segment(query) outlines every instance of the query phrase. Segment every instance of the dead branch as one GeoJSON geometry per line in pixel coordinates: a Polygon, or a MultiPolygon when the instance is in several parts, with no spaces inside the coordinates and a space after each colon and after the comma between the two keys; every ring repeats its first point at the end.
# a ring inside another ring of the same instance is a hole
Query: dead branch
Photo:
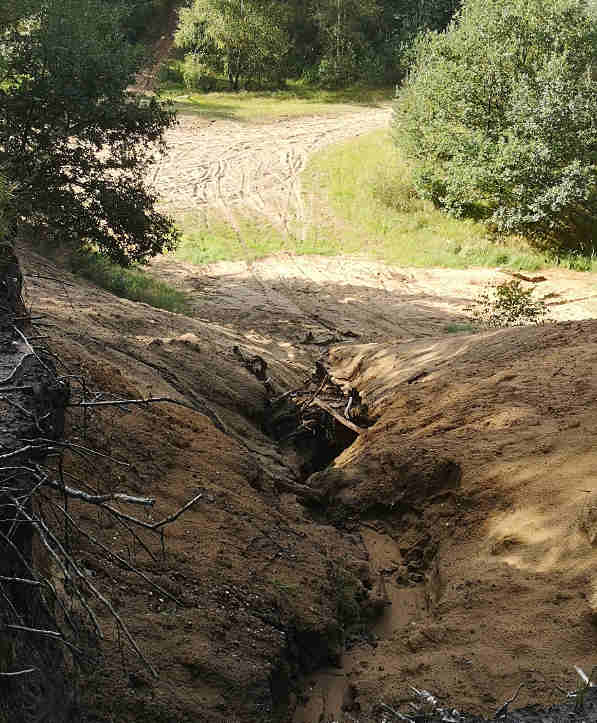
{"type": "Polygon", "coordinates": [[[62,639],[62,634],[56,631],[50,630],[45,630],[33,628],[27,626],[11,624],[4,625],[5,629],[30,633],[40,635],[47,637],[51,637],[57,639],[62,639]]]}
{"type": "MultiPolygon", "coordinates": [[[[132,405],[148,405],[154,403],[169,403],[184,407],[193,411],[198,411],[195,407],[182,401],[167,397],[151,397],[147,398],[131,399],[109,400],[86,402],[87,401],[76,402],[71,402],[66,406],[73,407],[87,408],[108,407],[132,405]]],[[[0,391],[3,391],[0,387],[0,391]]]]}
{"type": "MultiPolygon", "coordinates": [[[[135,652],[151,673],[156,679],[158,676],[157,671],[142,653],[130,631],[116,611],[112,604],[89,580],[85,574],[81,571],[71,555],[67,552],[58,538],[54,535],[41,518],[35,518],[30,516],[27,512],[21,508],[22,513],[37,530],[45,545],[46,549],[50,549],[49,540],[53,544],[60,553],[60,556],[66,561],[83,585],[87,587],[94,597],[106,607],[135,652]]],[[[82,600],[82,594],[78,597],[82,600]]]]}
{"type": "Polygon", "coordinates": [[[496,712],[494,716],[494,719],[502,718],[506,716],[508,712],[509,706],[514,703],[523,687],[524,687],[524,683],[520,683],[516,691],[511,698],[506,701],[496,712]]]}
{"type": "Polygon", "coordinates": [[[16,577],[0,576],[0,582],[9,582],[13,583],[24,584],[34,586],[41,586],[42,584],[40,581],[21,578],[16,577]]]}
{"type": "MultiPolygon", "coordinates": [[[[0,456],[0,506],[5,513],[0,541],[19,563],[18,572],[6,569],[0,579],[0,597],[4,602],[5,616],[0,624],[1,631],[55,640],[81,655],[80,651],[61,630],[63,622],[77,639],[85,625],[90,624],[98,638],[104,638],[93,602],[106,608],[115,622],[119,638],[121,634],[153,676],[157,678],[157,671],[140,649],[127,626],[110,601],[92,581],[71,550],[69,529],[94,546],[93,556],[112,563],[140,578],[161,596],[182,607],[182,602],[155,582],[131,560],[119,555],[72,516],[67,508],[69,498],[107,513],[126,529],[133,539],[156,561],[154,554],[137,531],[144,530],[159,535],[164,550],[164,528],[177,520],[203,497],[200,493],[169,515],[157,521],[148,522],[122,512],[110,503],[152,508],[156,499],[119,492],[89,491],[65,484],[62,462],[66,449],[86,459],[97,457],[127,468],[131,463],[75,442],[45,438],[42,433],[39,438],[29,439],[23,434],[18,449],[6,448],[0,456]],[[15,531],[28,524],[64,580],[64,593],[59,594],[50,579],[41,574],[19,548],[15,531]],[[21,614],[12,597],[18,586],[40,590],[45,588],[58,605],[59,619],[45,596],[40,596],[40,602],[47,615],[39,626],[21,614]],[[37,460],[58,455],[59,465],[57,470],[43,469],[37,460]],[[87,623],[79,617],[79,608],[87,617],[87,623]],[[55,492],[63,496],[60,500],[55,499],[55,492]]],[[[10,326],[19,340],[19,359],[10,365],[11,373],[0,381],[0,400],[14,407],[38,425],[45,417],[37,418],[36,407],[20,399],[24,406],[4,395],[19,392],[33,397],[34,404],[41,391],[38,384],[19,384],[18,373],[26,359],[33,357],[58,385],[67,385],[66,377],[58,377],[41,358],[32,345],[33,338],[14,326],[14,318],[10,326]]],[[[82,398],[78,403],[61,400],[61,407],[82,407],[84,416],[88,408],[122,407],[168,402],[196,412],[202,410],[181,400],[164,397],[106,400],[88,392],[83,379],[82,398]]],[[[7,677],[25,676],[38,670],[27,659],[20,670],[0,674],[7,677]]]]}
{"type": "Polygon", "coordinates": [[[123,513],[108,505],[102,505],[102,508],[107,510],[113,514],[136,524],[149,530],[155,531],[173,522],[203,497],[202,493],[197,495],[185,505],[176,512],[160,521],[153,523],[148,523],[123,513]]]}
{"type": "Polygon", "coordinates": [[[2,455],[0,455],[0,461],[13,458],[22,455],[26,454],[28,452],[35,450],[47,449],[47,447],[40,445],[33,445],[29,444],[24,447],[2,455]]]}
{"type": "Polygon", "coordinates": [[[334,418],[335,420],[355,433],[360,434],[366,430],[358,426],[341,415],[328,404],[322,401],[318,398],[316,398],[311,402],[310,406],[315,406],[321,409],[334,418]]]}
{"type": "Polygon", "coordinates": [[[47,480],[45,484],[52,488],[60,491],[70,497],[75,499],[79,499],[90,504],[101,505],[110,501],[117,501],[129,504],[151,507],[155,504],[155,498],[145,498],[132,496],[124,493],[109,493],[101,495],[92,495],[77,489],[64,485],[55,481],[47,480]]]}
{"type": "Polygon", "coordinates": [[[175,521],[185,512],[193,506],[203,497],[202,493],[197,495],[181,508],[177,511],[169,516],[160,521],[153,524],[151,528],[155,530],[159,529],[175,521]]]}
{"type": "MultiPolygon", "coordinates": [[[[121,460],[116,459],[111,456],[89,448],[69,442],[53,442],[56,446],[68,449],[83,456],[87,454],[106,459],[114,463],[124,467],[130,467],[130,464],[121,460]]],[[[51,440],[43,440],[47,442],[51,440]]]]}
{"type": "Polygon", "coordinates": [[[146,582],[158,593],[168,598],[180,607],[184,606],[182,602],[174,596],[169,593],[163,588],[152,581],[147,575],[120,556],[115,553],[75,522],[71,515],[62,508],[56,505],[77,531],[108,555],[111,559],[115,560],[126,569],[137,575],[146,582]]]}

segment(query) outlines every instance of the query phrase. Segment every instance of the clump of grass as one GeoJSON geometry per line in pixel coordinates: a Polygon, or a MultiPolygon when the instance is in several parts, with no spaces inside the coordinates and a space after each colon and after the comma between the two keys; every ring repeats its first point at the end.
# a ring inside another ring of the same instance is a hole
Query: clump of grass
{"type": "Polygon", "coordinates": [[[155,307],[178,313],[185,313],[188,307],[186,294],[163,282],[157,280],[149,274],[143,271],[141,267],[124,268],[114,264],[98,253],[86,250],[80,250],[70,255],[70,264],[72,271],[116,295],[133,301],[145,303],[155,307]]]}
{"type": "Polygon", "coordinates": [[[373,178],[373,184],[371,188],[372,198],[381,205],[400,213],[412,213],[418,210],[424,210],[424,202],[419,199],[410,178],[410,174],[399,175],[393,165],[389,164],[379,168],[373,178]]]}
{"type": "Polygon", "coordinates": [[[471,323],[461,322],[463,323],[451,323],[447,325],[444,330],[447,333],[452,334],[469,333],[473,333],[477,331],[477,327],[471,323]]]}

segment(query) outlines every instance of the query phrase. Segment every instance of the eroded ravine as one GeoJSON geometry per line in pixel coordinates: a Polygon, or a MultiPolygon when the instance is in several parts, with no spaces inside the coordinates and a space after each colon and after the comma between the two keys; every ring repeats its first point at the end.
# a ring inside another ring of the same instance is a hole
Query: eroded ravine
{"type": "MultiPolygon", "coordinates": [[[[28,254],[29,293],[52,327],[52,341],[64,362],[92,379],[94,388],[132,398],[148,395],[181,396],[195,409],[145,409],[105,419],[97,434],[118,458],[142,458],[143,478],[130,481],[155,495],[164,513],[201,489],[206,501],[177,524],[168,539],[172,567],[159,571],[165,585],[184,592],[189,604],[173,614],[137,586],[126,585],[126,610],[142,646],[167,672],[160,681],[129,688],[118,670],[100,679],[94,705],[119,705],[117,720],[191,720],[198,709],[209,723],[235,711],[242,722],[258,720],[274,696],[288,711],[316,681],[308,702],[316,716],[339,705],[366,710],[381,699],[396,707],[410,695],[409,685],[427,689],[457,707],[488,715],[525,682],[520,703],[554,701],[556,687],[573,688],[573,664],[591,670],[595,647],[595,578],[593,499],[597,332],[593,321],[465,335],[447,334],[445,326],[466,316],[464,309],[483,283],[500,275],[495,271],[404,271],[353,259],[276,258],[260,262],[260,280],[243,264],[196,269],[165,260],[163,268],[191,296],[194,319],[118,299],[28,254]],[[358,389],[377,420],[329,467],[302,481],[261,427],[270,410],[265,384],[247,369],[235,349],[265,359],[276,396],[301,386],[322,356],[338,383],[358,389]],[[353,608],[345,628],[346,653],[339,669],[338,594],[362,585],[381,617],[357,619],[353,608]],[[349,567],[351,589],[331,573],[349,567]],[[203,414],[203,403],[216,412],[224,431],[203,414]],[[460,466],[463,480],[440,473],[460,466]],[[294,676],[303,666],[305,689],[294,676]],[[385,605],[379,579],[393,605],[385,605]]],[[[591,278],[545,273],[545,285],[568,299],[579,297],[591,278]]],[[[584,306],[571,303],[555,307],[560,313],[587,314],[584,306]]],[[[111,580],[99,569],[96,576],[110,590],[111,580]]]]}
{"type": "MultiPolygon", "coordinates": [[[[250,264],[238,263],[196,268],[167,257],[154,261],[153,272],[189,293],[192,319],[120,300],[28,255],[30,296],[49,322],[60,357],[102,391],[134,398],[154,394],[184,398],[192,409],[141,409],[98,422],[99,441],[118,455],[142,460],[143,477],[131,481],[156,493],[160,509],[172,510],[200,488],[206,502],[177,523],[168,540],[170,567],[157,569],[165,584],[185,597],[185,606],[173,613],[132,583],[117,590],[141,644],[164,670],[161,681],[129,684],[119,671],[104,671],[93,694],[109,720],[195,721],[199,712],[210,723],[232,714],[249,723],[270,714],[272,700],[280,702],[279,718],[299,703],[298,721],[311,723],[344,710],[353,719],[382,699],[397,707],[409,697],[409,685],[426,688],[458,707],[488,714],[525,681],[521,702],[553,700],[557,686],[570,690],[568,675],[575,663],[590,671],[595,648],[595,579],[594,464],[597,333],[593,322],[467,335],[448,334],[449,326],[466,321],[469,303],[487,283],[511,277],[496,270],[398,270],[362,259],[279,256],[250,264]],[[365,432],[326,469],[305,480],[263,430],[271,395],[241,359],[253,355],[264,359],[277,396],[300,386],[322,357],[340,383],[360,390],[379,423],[365,432]],[[340,655],[335,594],[346,584],[330,573],[349,566],[355,583],[369,589],[362,618],[352,608],[345,633],[346,652],[340,655]],[[462,479],[434,477],[435,461],[446,459],[463,469],[462,479]],[[304,504],[309,493],[326,504],[304,504]]],[[[536,289],[553,302],[552,317],[561,320],[596,316],[591,276],[548,271],[536,289]]],[[[111,578],[99,568],[97,576],[110,590],[111,578]]],[[[215,165],[222,192],[225,166],[215,165]]]]}
{"type": "MultiPolygon", "coordinates": [[[[365,615],[349,635],[344,653],[325,667],[311,668],[315,659],[325,664],[320,639],[301,636],[307,676],[284,681],[281,699],[294,716],[294,723],[358,719],[359,714],[369,715],[375,702],[383,699],[400,709],[411,696],[410,685],[427,688],[443,700],[489,716],[524,678],[528,691],[522,701],[549,700],[563,667],[546,664],[531,645],[556,644],[557,628],[543,623],[530,633],[524,629],[530,622],[505,613],[492,634],[486,620],[488,611],[511,599],[511,590],[539,590],[526,606],[540,605],[541,595],[555,595],[557,583],[523,576],[522,582],[501,557],[479,553],[473,542],[466,552],[471,564],[461,562],[462,550],[452,541],[462,523],[466,531],[479,528],[479,517],[468,511],[479,492],[466,490],[437,501],[420,501],[397,514],[370,516],[335,527],[335,534],[355,541],[368,557],[368,607],[376,607],[377,616],[365,615]],[[510,656],[502,651],[502,637],[512,649],[510,656]],[[533,642],[516,646],[519,635],[533,642]],[[515,636],[510,632],[519,625],[525,631],[515,636]]],[[[507,271],[490,270],[397,269],[363,259],[299,257],[284,254],[263,260],[196,267],[165,256],[154,261],[151,268],[159,277],[186,290],[195,316],[244,337],[246,349],[284,367],[292,377],[309,375],[317,358],[326,358],[330,347],[344,349],[340,375],[373,396],[383,389],[387,407],[397,389],[409,388],[406,380],[422,372],[425,380],[435,366],[447,365],[475,347],[472,338],[447,335],[449,328],[467,321],[469,304],[487,285],[512,278],[507,271]],[[421,346],[398,362],[391,348],[421,339],[421,346]]],[[[300,194],[300,170],[305,162],[271,147],[256,146],[255,153],[242,144],[229,150],[237,155],[238,166],[230,176],[228,159],[217,157],[211,170],[202,168],[196,196],[183,201],[207,209],[215,205],[234,226],[236,213],[259,213],[281,228],[301,214],[287,200],[300,194]],[[257,157],[262,151],[283,164],[283,169],[272,177],[257,157]]],[[[596,316],[597,306],[590,276],[547,270],[538,284],[525,284],[546,300],[553,320],[580,319],[596,316]]],[[[585,622],[569,643],[572,656],[587,668],[587,645],[579,638],[590,639],[590,626],[585,622]]],[[[382,434],[377,436],[380,459],[400,458],[401,436],[384,444],[382,434]]],[[[376,465],[364,475],[382,476],[383,469],[376,465]]],[[[489,517],[493,507],[481,498],[480,506],[489,517]]],[[[330,511],[320,511],[317,519],[324,522],[330,511]]],[[[296,667],[296,655],[289,653],[289,664],[296,667]]],[[[484,533],[476,544],[485,549],[484,533]]],[[[471,441],[471,455],[479,455],[471,441]]],[[[300,489],[298,501],[306,501],[300,489]]]]}
{"type": "Polygon", "coordinates": [[[370,604],[377,607],[377,619],[369,624],[361,633],[366,639],[352,644],[346,649],[337,665],[323,669],[305,679],[304,687],[292,719],[293,723],[312,723],[316,721],[347,721],[357,718],[361,711],[359,683],[360,672],[367,668],[377,670],[380,677],[384,675],[386,660],[376,655],[379,640],[391,640],[393,635],[413,627],[427,616],[428,587],[433,585],[433,581],[420,583],[404,580],[404,585],[398,586],[395,582],[396,575],[405,567],[398,543],[380,525],[370,524],[359,527],[359,533],[365,546],[374,584],[370,594],[370,604]]]}

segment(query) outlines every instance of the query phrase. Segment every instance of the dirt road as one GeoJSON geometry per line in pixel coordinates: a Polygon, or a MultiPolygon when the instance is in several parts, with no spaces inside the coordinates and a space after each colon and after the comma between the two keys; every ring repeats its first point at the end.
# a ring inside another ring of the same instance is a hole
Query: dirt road
{"type": "Polygon", "coordinates": [[[155,167],[152,178],[156,190],[172,212],[179,213],[205,210],[209,206],[218,208],[225,216],[231,208],[264,215],[271,221],[285,228],[290,217],[298,217],[299,223],[304,212],[301,196],[300,176],[309,155],[332,143],[357,136],[387,125],[391,114],[389,106],[368,108],[321,117],[284,119],[269,123],[251,125],[228,119],[214,120],[181,116],[179,125],[167,134],[168,151],[155,167]]]}

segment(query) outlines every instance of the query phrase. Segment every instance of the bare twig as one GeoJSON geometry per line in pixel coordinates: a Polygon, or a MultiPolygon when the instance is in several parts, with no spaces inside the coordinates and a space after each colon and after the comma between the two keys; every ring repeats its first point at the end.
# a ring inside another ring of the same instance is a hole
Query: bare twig
{"type": "MultiPolygon", "coordinates": [[[[103,604],[108,610],[129,642],[132,648],[154,677],[158,677],[157,671],[142,653],[130,631],[116,611],[111,602],[95,587],[78,567],[71,555],[70,556],[61,543],[41,518],[36,519],[31,517],[24,510],[24,514],[37,529],[41,536],[52,541],[53,545],[57,548],[62,558],[67,561],[69,565],[84,585],[88,588],[95,598],[103,604]]],[[[82,599],[82,595],[78,594],[79,599],[82,599]]],[[[74,585],[76,591],[79,586],[74,585]]],[[[45,548],[49,548],[48,543],[45,548]]]]}
{"type": "Polygon", "coordinates": [[[494,716],[495,719],[503,718],[507,715],[508,711],[510,705],[515,702],[521,690],[524,686],[524,683],[520,683],[516,691],[511,698],[506,701],[496,712],[494,716]]]}
{"type": "Polygon", "coordinates": [[[200,493],[176,512],[160,521],[153,523],[148,523],[123,513],[108,505],[102,505],[102,508],[117,516],[129,521],[137,525],[153,531],[158,530],[168,524],[172,523],[199,500],[204,496],[200,493]]]}
{"type": "Polygon", "coordinates": [[[146,582],[158,593],[167,597],[179,606],[183,608],[183,603],[160,586],[153,582],[147,575],[120,556],[115,553],[76,523],[72,517],[63,509],[56,505],[77,531],[107,554],[111,558],[115,560],[125,568],[142,578],[146,582]]]}
{"type": "Polygon", "coordinates": [[[42,582],[37,580],[20,578],[16,577],[0,576],[0,581],[5,582],[9,582],[13,583],[24,584],[34,586],[41,586],[42,582]]]}
{"type": "Polygon", "coordinates": [[[4,624],[5,629],[30,633],[62,640],[63,638],[62,634],[56,631],[51,630],[47,630],[32,628],[27,626],[11,624],[4,624]]]}
{"type": "Polygon", "coordinates": [[[37,668],[32,667],[32,668],[25,669],[20,671],[10,672],[0,672],[0,677],[4,677],[8,678],[12,677],[16,677],[33,673],[37,671],[37,668]]]}
{"type": "Polygon", "coordinates": [[[193,506],[203,497],[202,493],[197,495],[181,508],[176,512],[160,521],[153,524],[152,529],[156,530],[161,528],[173,522],[178,519],[181,515],[193,506]]]}
{"type": "Polygon", "coordinates": [[[123,493],[109,493],[101,495],[92,495],[80,490],[64,485],[55,481],[47,480],[46,485],[62,492],[68,496],[75,499],[79,499],[90,504],[99,505],[103,505],[107,502],[112,501],[117,501],[129,504],[151,507],[155,504],[155,498],[136,497],[123,493]]]}
{"type": "MultiPolygon", "coordinates": [[[[90,448],[70,442],[63,442],[42,438],[37,439],[27,439],[21,440],[36,445],[28,447],[31,449],[45,449],[49,450],[53,447],[43,445],[52,445],[57,448],[68,449],[83,456],[87,454],[106,459],[114,463],[124,467],[131,467],[129,463],[116,459],[111,456],[90,448]]],[[[0,460],[3,458],[0,455],[0,460]]]]}

